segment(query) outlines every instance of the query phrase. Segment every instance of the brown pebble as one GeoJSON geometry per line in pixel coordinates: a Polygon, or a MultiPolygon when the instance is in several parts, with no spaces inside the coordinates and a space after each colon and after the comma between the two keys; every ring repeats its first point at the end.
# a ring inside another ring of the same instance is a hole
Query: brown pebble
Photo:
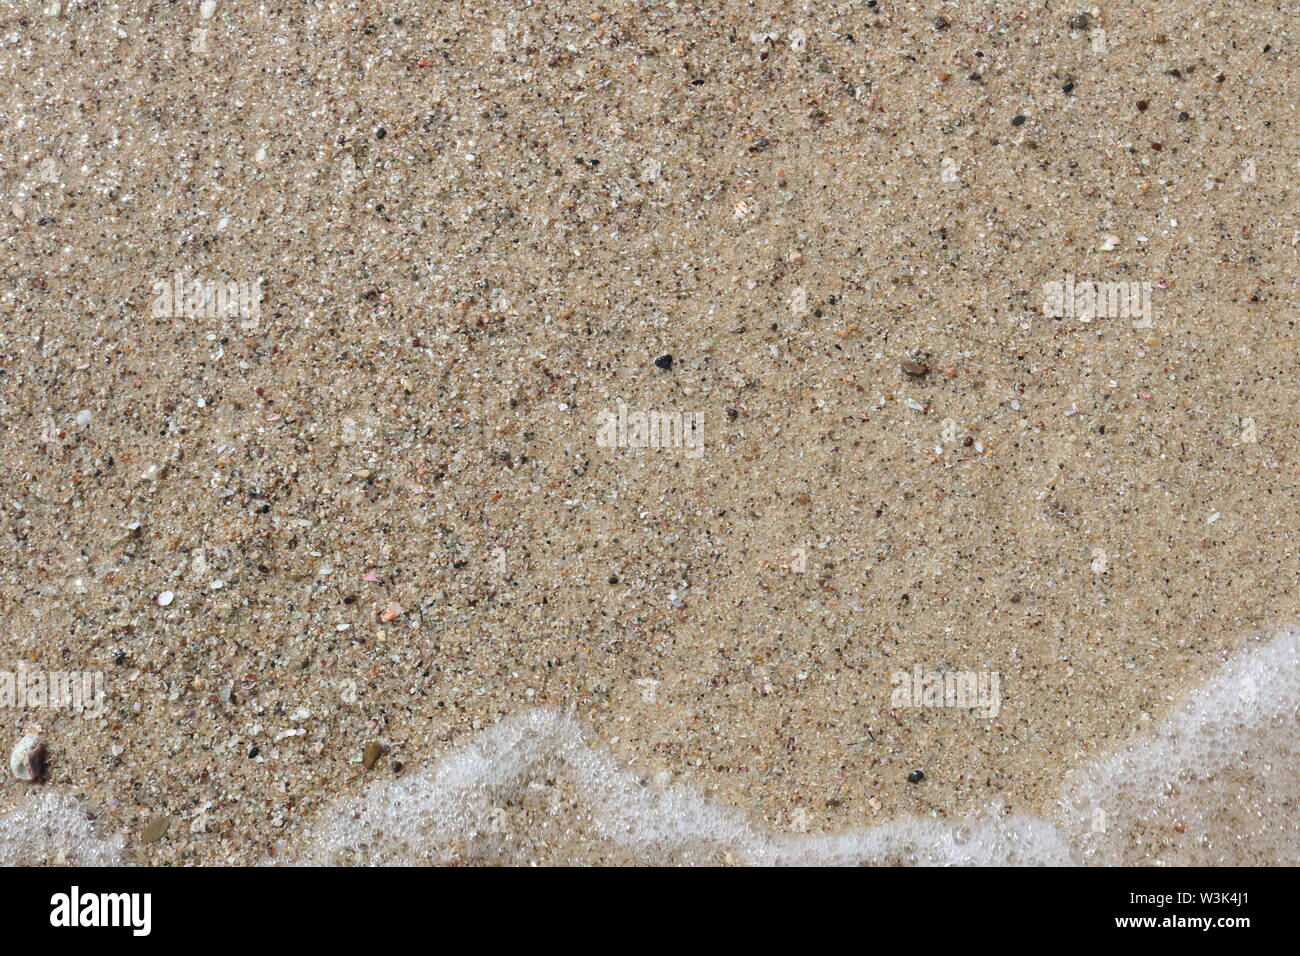
{"type": "Polygon", "coordinates": [[[384,747],[377,742],[371,741],[366,744],[363,754],[363,764],[366,770],[372,769],[384,752],[384,747]]]}
{"type": "Polygon", "coordinates": [[[972,436],[966,436],[962,443],[963,447],[970,447],[974,444],[974,440],[972,436]]]}
{"type": "Polygon", "coordinates": [[[928,365],[909,359],[903,361],[900,366],[901,370],[906,374],[913,377],[920,377],[925,375],[928,371],[928,365]]]}
{"type": "Polygon", "coordinates": [[[165,836],[172,822],[171,816],[160,816],[152,819],[145,825],[142,831],[142,842],[147,843],[157,842],[165,836]]]}

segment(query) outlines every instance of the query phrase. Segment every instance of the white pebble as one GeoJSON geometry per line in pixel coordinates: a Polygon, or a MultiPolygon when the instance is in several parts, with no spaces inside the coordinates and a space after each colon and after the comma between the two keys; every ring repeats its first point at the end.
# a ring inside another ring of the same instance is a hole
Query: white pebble
{"type": "Polygon", "coordinates": [[[89,425],[92,419],[92,414],[90,410],[82,409],[77,413],[76,422],[79,427],[85,427],[89,425]]]}
{"type": "Polygon", "coordinates": [[[214,14],[217,5],[215,0],[203,0],[200,6],[200,15],[202,19],[211,19],[214,14]]]}
{"type": "Polygon", "coordinates": [[[27,781],[35,781],[42,776],[44,769],[44,746],[37,736],[29,734],[20,739],[11,754],[10,761],[10,769],[16,779],[27,781]]]}
{"type": "Polygon", "coordinates": [[[170,605],[174,598],[174,593],[171,591],[162,591],[157,597],[157,604],[162,607],[166,607],[170,605]]]}

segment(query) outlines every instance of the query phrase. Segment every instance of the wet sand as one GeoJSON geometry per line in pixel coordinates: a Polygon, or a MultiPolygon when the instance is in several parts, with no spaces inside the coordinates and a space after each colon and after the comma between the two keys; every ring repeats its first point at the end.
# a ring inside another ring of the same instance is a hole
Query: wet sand
{"type": "MultiPolygon", "coordinates": [[[[48,780],[0,786],[0,808],[20,807],[44,787],[74,796],[135,863],[251,863],[301,850],[327,806],[434,761],[500,720],[543,707],[576,714],[588,736],[645,780],[689,785],[774,831],[838,831],[915,817],[954,820],[998,802],[1007,812],[1046,813],[1071,770],[1130,739],[1245,645],[1297,617],[1296,203],[1295,24],[1273,5],[1110,4],[1094,12],[996,3],[913,10],[901,5],[664,4],[631,10],[587,4],[240,8],[221,1],[206,20],[198,4],[0,8],[4,286],[0,296],[0,503],[6,540],[0,586],[7,650],[0,669],[103,673],[108,699],[99,719],[51,707],[3,708],[7,746],[34,731],[48,744],[48,780]],[[918,669],[999,676],[997,716],[954,707],[895,706],[893,674],[918,669]],[[606,447],[597,425],[621,404],[638,413],[702,414],[703,447],[606,447]],[[1047,284],[1073,279],[1142,287],[1152,318],[1044,316],[1047,284]],[[253,314],[215,316],[165,299],[178,274],[257,293],[253,314]]],[[[560,859],[613,859],[586,843],[560,859]]]]}

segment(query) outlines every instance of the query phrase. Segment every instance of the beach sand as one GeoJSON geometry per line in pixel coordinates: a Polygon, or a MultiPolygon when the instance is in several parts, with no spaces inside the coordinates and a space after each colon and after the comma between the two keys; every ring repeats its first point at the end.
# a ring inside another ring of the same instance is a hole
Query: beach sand
{"type": "MultiPolygon", "coordinates": [[[[47,780],[0,785],[0,809],[66,794],[137,864],[247,864],[304,853],[327,809],[429,766],[503,720],[569,713],[586,740],[648,787],[682,786],[769,833],[833,833],[910,820],[950,822],[987,811],[1048,817],[1072,771],[1134,739],[1249,645],[1297,619],[1297,222],[1296,23],[1280,6],[1110,3],[1097,9],[1007,3],[611,4],[235,4],[219,0],[208,18],[197,3],[0,7],[0,189],[0,395],[3,670],[102,673],[107,700],[98,718],[52,706],[0,708],[7,746],[35,732],[49,748],[47,780]],[[896,674],[997,675],[996,712],[898,703],[896,674]],[[608,447],[600,424],[621,409],[701,420],[694,447],[608,447]],[[1052,285],[1136,282],[1147,315],[1044,315],[1052,285]],[[174,302],[177,278],[231,286],[236,316],[174,302]]],[[[575,783],[535,779],[508,798],[494,825],[515,843],[439,850],[441,862],[755,862],[728,849],[662,854],[587,832],[575,783]]],[[[1121,857],[1140,863],[1202,835],[1170,815],[1121,857]]],[[[1238,809],[1300,795],[1245,775],[1213,798],[1238,809]]],[[[1232,862],[1277,862],[1254,848],[1232,862]]]]}

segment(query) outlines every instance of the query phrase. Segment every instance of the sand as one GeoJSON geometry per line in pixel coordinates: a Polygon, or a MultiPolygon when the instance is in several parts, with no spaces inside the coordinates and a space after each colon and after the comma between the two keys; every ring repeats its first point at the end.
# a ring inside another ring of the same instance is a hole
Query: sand
{"type": "MultiPolygon", "coordinates": [[[[905,820],[957,820],[995,804],[1008,814],[1046,814],[1071,770],[1129,740],[1248,644],[1297,618],[1297,413],[1296,26],[1280,6],[1110,3],[1096,10],[1022,4],[482,4],[218,4],[208,18],[196,3],[0,7],[2,252],[0,347],[3,669],[102,674],[107,700],[98,718],[54,707],[0,707],[6,747],[35,732],[49,748],[45,782],[0,784],[0,809],[55,791],[76,801],[132,863],[243,865],[302,852],[327,808],[427,766],[497,723],[542,709],[574,716],[586,739],[642,780],[683,786],[773,832],[835,832],[905,820]],[[998,675],[996,716],[957,707],[897,705],[895,673],[998,675]],[[1043,314],[1051,283],[1137,283],[1151,316],[1043,314]],[[600,430],[620,409],[702,421],[692,447],[623,447],[600,430]],[[178,276],[226,285],[242,315],[171,302],[178,276]]],[[[636,860],[579,837],[543,862],[636,860]]],[[[522,815],[562,821],[565,798],[522,815]]],[[[1192,838],[1167,819],[1156,842],[1192,838]]]]}

